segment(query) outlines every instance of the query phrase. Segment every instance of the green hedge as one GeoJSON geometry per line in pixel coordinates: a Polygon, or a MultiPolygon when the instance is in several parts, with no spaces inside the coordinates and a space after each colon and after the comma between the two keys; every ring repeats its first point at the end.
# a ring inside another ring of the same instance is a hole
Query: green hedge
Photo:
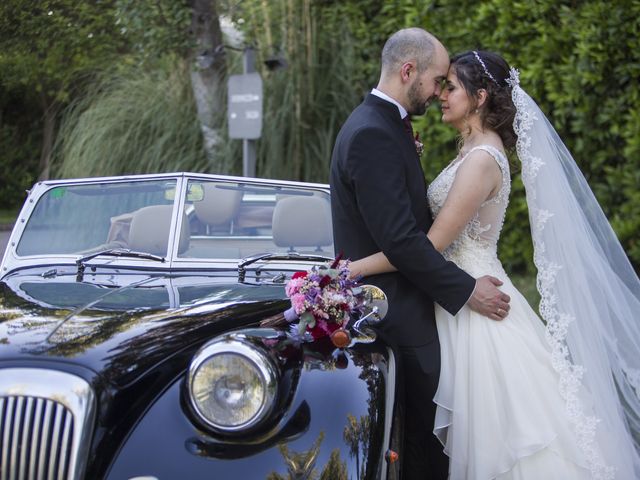
{"type": "Polygon", "coordinates": [[[30,100],[23,90],[19,89],[10,91],[0,87],[0,210],[14,211],[21,206],[26,197],[26,190],[30,188],[38,177],[38,166],[40,154],[41,126],[37,108],[30,100]]]}

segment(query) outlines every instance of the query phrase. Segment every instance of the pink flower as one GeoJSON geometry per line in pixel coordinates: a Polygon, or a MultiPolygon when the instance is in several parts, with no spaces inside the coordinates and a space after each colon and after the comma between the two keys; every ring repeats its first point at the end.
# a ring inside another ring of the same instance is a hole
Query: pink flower
{"type": "Polygon", "coordinates": [[[299,277],[293,278],[289,281],[285,287],[285,292],[288,297],[290,297],[295,294],[299,293],[300,289],[306,282],[306,278],[299,277]]]}
{"type": "Polygon", "coordinates": [[[291,296],[291,302],[297,314],[301,314],[306,310],[305,301],[305,296],[306,295],[297,293],[291,296]]]}

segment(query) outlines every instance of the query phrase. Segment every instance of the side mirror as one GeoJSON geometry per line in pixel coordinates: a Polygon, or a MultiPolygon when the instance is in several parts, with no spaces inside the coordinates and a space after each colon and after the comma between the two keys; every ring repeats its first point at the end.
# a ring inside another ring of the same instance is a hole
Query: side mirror
{"type": "Polygon", "coordinates": [[[369,343],[375,341],[376,335],[370,327],[381,321],[386,315],[388,311],[388,302],[387,297],[383,290],[376,286],[372,285],[363,285],[359,287],[362,289],[363,301],[362,315],[359,319],[355,321],[351,327],[351,331],[353,335],[353,340],[359,343],[369,343]]]}
{"type": "Polygon", "coordinates": [[[376,323],[384,319],[388,311],[388,300],[386,295],[383,290],[376,286],[372,285],[361,285],[364,295],[364,310],[363,317],[359,320],[363,320],[368,317],[373,321],[367,323],[376,323]]]}

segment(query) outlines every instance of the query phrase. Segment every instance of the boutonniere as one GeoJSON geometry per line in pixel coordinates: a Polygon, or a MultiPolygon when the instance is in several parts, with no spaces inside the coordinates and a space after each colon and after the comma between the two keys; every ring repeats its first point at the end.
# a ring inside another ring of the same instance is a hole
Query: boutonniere
{"type": "Polygon", "coordinates": [[[424,144],[421,142],[420,141],[418,132],[416,132],[415,135],[414,141],[416,149],[418,156],[421,156],[423,152],[424,148],[424,144]]]}

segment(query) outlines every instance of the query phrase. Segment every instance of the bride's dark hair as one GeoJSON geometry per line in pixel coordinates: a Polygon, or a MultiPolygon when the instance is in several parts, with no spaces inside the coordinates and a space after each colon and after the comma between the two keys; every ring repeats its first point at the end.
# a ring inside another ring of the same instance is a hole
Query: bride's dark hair
{"type": "Polygon", "coordinates": [[[517,137],[513,129],[513,123],[516,111],[511,95],[511,86],[505,81],[509,78],[510,72],[508,63],[501,57],[493,52],[483,51],[469,51],[455,56],[449,61],[459,81],[466,91],[472,103],[472,110],[477,109],[477,91],[483,89],[487,91],[487,97],[483,105],[479,110],[482,127],[495,131],[501,138],[505,148],[509,150],[515,147],[517,137]]]}

